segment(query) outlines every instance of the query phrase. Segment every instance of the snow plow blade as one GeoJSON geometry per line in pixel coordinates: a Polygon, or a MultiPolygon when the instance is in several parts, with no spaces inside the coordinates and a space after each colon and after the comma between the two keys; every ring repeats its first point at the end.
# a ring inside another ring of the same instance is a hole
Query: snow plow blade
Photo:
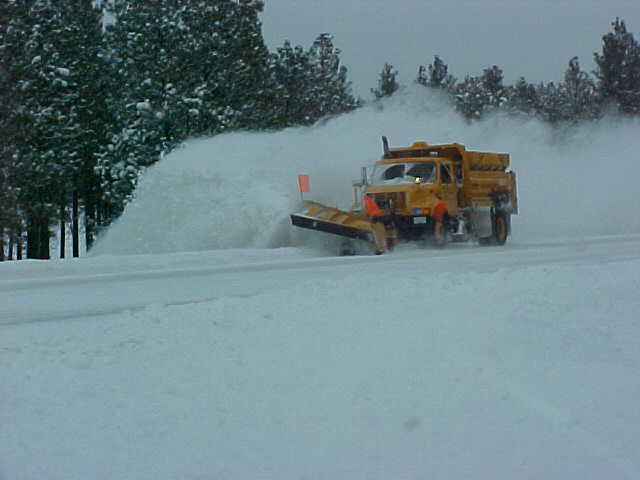
{"type": "Polygon", "coordinates": [[[291,215],[291,220],[293,225],[303,228],[320,231],[350,238],[363,240],[373,243],[377,254],[387,251],[387,246],[385,229],[383,223],[376,223],[363,216],[353,213],[347,212],[310,201],[305,201],[303,211],[299,213],[291,215]]]}

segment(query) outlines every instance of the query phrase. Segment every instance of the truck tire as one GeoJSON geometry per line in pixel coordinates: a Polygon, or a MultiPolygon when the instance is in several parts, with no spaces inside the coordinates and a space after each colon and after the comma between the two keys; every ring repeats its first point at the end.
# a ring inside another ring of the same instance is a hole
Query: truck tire
{"type": "Polygon", "coordinates": [[[478,241],[481,246],[487,246],[494,245],[501,246],[505,244],[509,233],[509,220],[507,214],[502,211],[497,211],[492,214],[492,235],[488,237],[479,238],[478,241]]]}
{"type": "Polygon", "coordinates": [[[509,221],[506,213],[499,211],[495,213],[493,223],[493,237],[495,245],[503,246],[506,242],[509,231],[509,221]]]}

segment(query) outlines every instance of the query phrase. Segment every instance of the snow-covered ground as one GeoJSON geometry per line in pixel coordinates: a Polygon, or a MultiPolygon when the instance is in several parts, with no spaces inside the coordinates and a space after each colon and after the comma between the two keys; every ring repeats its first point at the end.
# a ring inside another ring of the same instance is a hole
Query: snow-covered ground
{"type": "Polygon", "coordinates": [[[410,91],[380,109],[372,107],[313,128],[269,134],[236,134],[192,142],[151,169],[143,180],[138,197],[98,245],[94,256],[74,260],[8,262],[0,265],[0,480],[105,480],[494,479],[640,479],[640,240],[637,193],[638,163],[631,153],[639,151],[638,123],[609,121],[573,132],[570,138],[551,136],[540,124],[497,118],[469,126],[448,114],[436,99],[410,91]],[[521,215],[514,220],[514,236],[504,248],[452,245],[444,251],[405,245],[384,256],[335,257],[329,235],[292,231],[286,217],[297,205],[295,173],[311,173],[313,198],[348,206],[350,179],[359,177],[359,164],[379,156],[378,137],[385,132],[396,146],[421,138],[435,142],[458,141],[476,149],[509,151],[519,176],[521,215]]]}

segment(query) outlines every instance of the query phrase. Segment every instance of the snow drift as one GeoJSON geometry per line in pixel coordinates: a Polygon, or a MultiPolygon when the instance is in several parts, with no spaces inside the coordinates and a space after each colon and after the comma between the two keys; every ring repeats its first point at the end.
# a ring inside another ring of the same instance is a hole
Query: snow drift
{"type": "Polygon", "coordinates": [[[359,178],[361,166],[369,164],[381,156],[380,136],[387,135],[394,146],[406,145],[415,140],[425,140],[431,143],[460,142],[470,149],[511,153],[512,166],[518,175],[521,213],[514,220],[514,241],[530,238],[572,238],[593,235],[639,232],[640,225],[634,189],[640,170],[636,157],[640,147],[637,120],[609,118],[564,131],[554,131],[537,120],[516,118],[503,114],[494,115],[480,122],[467,124],[438,94],[419,87],[411,87],[380,103],[373,103],[350,114],[333,118],[309,128],[293,128],[273,133],[236,133],[189,141],[150,169],[142,177],[136,195],[123,214],[97,243],[93,253],[102,254],[153,253],[235,248],[266,248],[296,245],[309,239],[289,225],[288,215],[298,207],[300,199],[296,184],[296,173],[310,173],[312,192],[306,197],[347,209],[352,201],[351,179],[359,178]]]}

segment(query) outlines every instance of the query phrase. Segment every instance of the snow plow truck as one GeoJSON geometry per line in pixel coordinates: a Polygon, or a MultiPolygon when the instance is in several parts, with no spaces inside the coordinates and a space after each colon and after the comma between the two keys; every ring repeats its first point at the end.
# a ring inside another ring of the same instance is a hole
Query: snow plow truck
{"type": "Polygon", "coordinates": [[[408,147],[390,148],[386,137],[382,137],[384,156],[370,168],[363,168],[362,179],[353,182],[355,202],[349,212],[311,201],[305,201],[300,212],[291,215],[292,224],[298,227],[330,233],[344,237],[341,254],[353,253],[354,241],[365,241],[377,255],[390,250],[400,242],[428,242],[442,247],[449,242],[476,241],[481,245],[504,245],[511,231],[511,215],[518,213],[516,174],[508,169],[511,160],[508,154],[468,151],[461,143],[430,145],[422,141],[415,142],[408,147]]]}

